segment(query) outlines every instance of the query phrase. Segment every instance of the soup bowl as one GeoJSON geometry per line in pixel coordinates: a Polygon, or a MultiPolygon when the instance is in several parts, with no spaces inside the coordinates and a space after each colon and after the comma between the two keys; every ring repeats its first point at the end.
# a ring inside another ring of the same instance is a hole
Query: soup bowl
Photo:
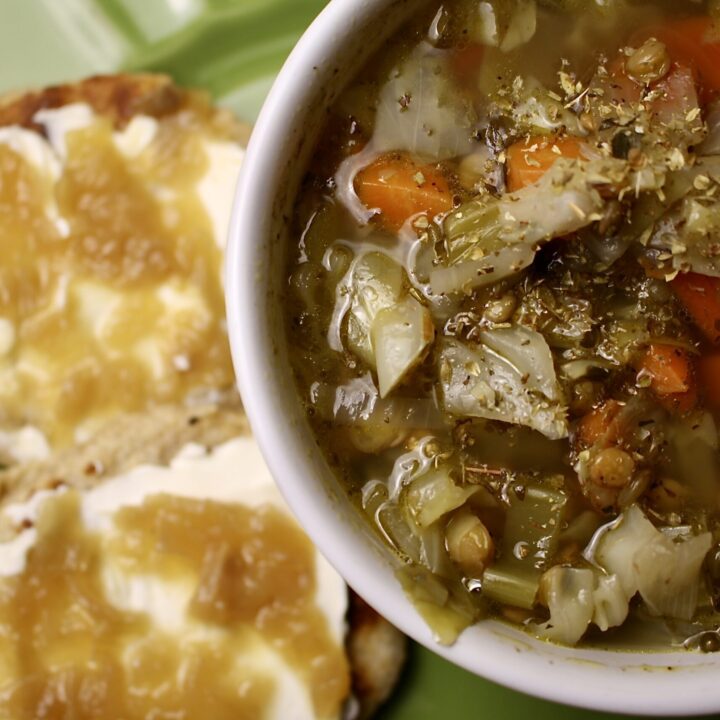
{"type": "Polygon", "coordinates": [[[227,257],[226,284],[229,332],[240,388],[249,417],[266,460],[280,488],[308,534],[353,589],[406,634],[452,662],[493,681],[534,696],[591,709],[646,715],[690,715],[720,711],[720,656],[645,648],[641,652],[562,647],[537,640],[519,630],[494,620],[483,621],[466,631],[453,646],[440,646],[407,597],[395,575],[399,563],[349,501],[316,442],[301,405],[288,358],[291,352],[284,329],[284,278],[293,204],[303,172],[324,123],[328,107],[376,49],[423,3],[418,0],[332,0],[290,55],[262,110],[249,147],[236,197],[227,257]]]}

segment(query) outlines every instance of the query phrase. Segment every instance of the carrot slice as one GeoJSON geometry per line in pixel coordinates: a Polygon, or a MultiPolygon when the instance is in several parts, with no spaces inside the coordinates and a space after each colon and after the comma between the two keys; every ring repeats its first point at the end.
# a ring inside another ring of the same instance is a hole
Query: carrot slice
{"type": "Polygon", "coordinates": [[[685,273],[677,276],[671,283],[673,289],[694,322],[712,344],[720,345],[720,278],[715,278],[693,273],[685,273]]]}
{"type": "Polygon", "coordinates": [[[666,396],[679,393],[685,393],[691,389],[692,381],[692,366],[687,353],[682,349],[671,345],[656,343],[649,346],[641,363],[641,370],[651,377],[651,386],[654,392],[661,396],[666,396]]]}
{"type": "Polygon", "coordinates": [[[588,414],[580,419],[577,430],[577,436],[584,446],[591,446],[595,444],[604,437],[611,443],[615,438],[612,429],[612,424],[622,408],[622,404],[614,400],[608,400],[588,414]]]}
{"type": "Polygon", "coordinates": [[[415,162],[407,155],[394,155],[381,157],[358,174],[355,183],[356,192],[362,203],[369,208],[379,210],[380,220],[388,229],[396,231],[412,216],[423,213],[431,217],[441,213],[449,212],[453,207],[453,198],[447,180],[433,165],[421,165],[415,162]]]}
{"type": "MultiPolygon", "coordinates": [[[[674,62],[667,76],[651,85],[653,92],[645,105],[657,121],[668,124],[679,119],[685,120],[688,114],[699,105],[695,76],[691,67],[680,62],[674,62]]],[[[624,57],[618,57],[608,65],[608,75],[604,85],[608,100],[615,103],[624,104],[640,103],[643,99],[644,88],[627,75],[624,57]]]]}
{"type": "Polygon", "coordinates": [[[569,136],[560,138],[556,137],[535,136],[515,143],[508,148],[506,152],[507,181],[508,191],[513,192],[535,183],[550,169],[559,158],[579,159],[583,157],[583,149],[587,146],[580,138],[569,136]]]}
{"type": "Polygon", "coordinates": [[[716,34],[712,19],[706,16],[695,16],[645,28],[633,38],[633,44],[640,43],[650,37],[655,37],[666,45],[673,60],[691,68],[696,72],[701,85],[702,98],[705,103],[720,91],[720,38],[716,34]]]}
{"type": "Polygon", "coordinates": [[[704,393],[705,399],[708,405],[715,409],[720,409],[720,352],[715,352],[700,358],[699,365],[699,370],[700,380],[704,393]]]}
{"type": "Polygon", "coordinates": [[[656,343],[649,346],[641,362],[640,367],[651,379],[651,388],[657,396],[661,404],[670,412],[687,413],[696,406],[698,399],[698,394],[691,361],[687,352],[675,346],[664,344],[656,343]]]}

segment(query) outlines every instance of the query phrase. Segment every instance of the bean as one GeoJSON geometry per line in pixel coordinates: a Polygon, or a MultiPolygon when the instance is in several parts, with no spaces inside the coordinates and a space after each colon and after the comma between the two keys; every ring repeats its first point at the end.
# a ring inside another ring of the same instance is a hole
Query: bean
{"type": "Polygon", "coordinates": [[[611,488],[622,488],[629,484],[632,479],[635,469],[635,463],[632,457],[626,452],[617,447],[603,449],[593,461],[590,468],[590,478],[593,483],[602,487],[611,488]]]}
{"type": "Polygon", "coordinates": [[[510,320],[517,306],[517,299],[513,293],[508,293],[498,299],[488,303],[483,314],[483,318],[493,323],[504,323],[510,320]]]}
{"type": "Polygon", "coordinates": [[[629,77],[640,84],[648,84],[658,81],[667,75],[671,66],[671,61],[666,46],[655,38],[650,38],[626,60],[626,70],[629,77]]]}
{"type": "Polygon", "coordinates": [[[480,577],[494,557],[495,549],[493,540],[489,532],[481,520],[471,513],[467,512],[456,515],[448,524],[446,531],[446,546],[451,559],[455,562],[466,575],[472,577],[480,577]]]}

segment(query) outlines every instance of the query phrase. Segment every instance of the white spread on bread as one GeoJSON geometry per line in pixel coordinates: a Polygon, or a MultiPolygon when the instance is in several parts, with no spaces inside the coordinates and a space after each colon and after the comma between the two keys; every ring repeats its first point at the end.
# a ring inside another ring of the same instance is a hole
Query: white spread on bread
{"type": "MultiPolygon", "coordinates": [[[[33,120],[44,129],[45,135],[17,126],[0,128],[0,149],[7,146],[35,171],[34,184],[38,202],[61,244],[69,241],[72,249],[60,250],[66,274],[51,272],[36,310],[15,317],[12,306],[16,286],[29,282],[23,277],[2,291],[11,298],[7,312],[0,303],[0,401],[5,406],[8,426],[0,430],[15,431],[23,421],[47,437],[47,448],[87,439],[115,412],[141,410],[144,392],[151,402],[181,402],[187,394],[233,384],[228,353],[219,351],[226,341],[222,324],[222,259],[212,258],[204,242],[224,251],[236,181],[245,151],[238,143],[216,137],[199,126],[196,139],[205,159],[204,170],[195,178],[198,156],[189,151],[187,167],[176,156],[173,160],[194,184],[189,187],[180,174],[152,174],[170,150],[166,121],[138,114],[122,129],[111,131],[111,143],[124,162],[124,169],[151,195],[165,226],[159,237],[180,237],[190,222],[186,237],[166,251],[171,269],[153,275],[149,282],[111,278],[106,269],[97,270],[82,258],[92,253],[87,243],[96,244],[99,259],[115,240],[101,227],[94,240],[92,225],[80,225],[62,209],[68,207],[67,168],[74,162],[70,138],[75,132],[91,132],[103,122],[86,104],[73,104],[37,112],[33,120]],[[57,343],[48,337],[65,322],[77,336],[76,347],[91,342],[86,359],[74,349],[70,338],[57,343]],[[201,263],[196,277],[188,267],[188,260],[179,272],[172,268],[173,258],[187,258],[191,251],[216,275],[211,281],[201,263]],[[146,389],[131,399],[110,390],[124,383],[146,389]],[[74,259],[75,248],[80,248],[80,260],[74,259]],[[129,365],[127,380],[119,378],[129,365]],[[110,378],[100,390],[102,376],[110,378]],[[207,347],[214,347],[214,355],[205,353],[207,347]]],[[[143,249],[142,223],[137,240],[124,240],[142,263],[154,251],[143,249]]],[[[0,434],[0,451],[13,460],[23,461],[29,456],[3,440],[0,434]]],[[[54,241],[43,238],[32,251],[39,257],[54,241]]],[[[189,133],[181,124],[170,132],[189,133]]],[[[33,233],[22,225],[18,232],[33,233]]]]}
{"type": "MultiPolygon", "coordinates": [[[[106,480],[80,496],[82,522],[88,530],[108,539],[113,535],[115,514],[122,508],[142,506],[149,498],[160,495],[212,501],[258,508],[270,504],[285,513],[289,512],[266,467],[255,441],[249,435],[233,439],[209,451],[200,445],[188,445],[182,449],[168,467],[140,466],[123,475],[106,480]]],[[[102,582],[108,601],[121,611],[144,613],[150,616],[154,629],[181,639],[189,647],[194,643],[212,639],[221,630],[189,616],[187,610],[195,588],[180,580],[127,571],[114,555],[111,542],[103,542],[102,582]]],[[[315,718],[308,689],[298,675],[268,643],[257,642],[239,664],[263,669],[276,680],[272,711],[267,717],[298,720],[315,718]]],[[[67,491],[61,487],[54,491],[37,492],[28,502],[8,506],[3,511],[21,531],[14,541],[0,545],[0,576],[8,577],[22,572],[27,554],[33,547],[38,532],[33,527],[44,504],[67,491]]],[[[347,609],[347,588],[342,580],[315,549],[316,604],[323,614],[334,641],[341,646],[345,635],[345,617],[347,609]]]]}

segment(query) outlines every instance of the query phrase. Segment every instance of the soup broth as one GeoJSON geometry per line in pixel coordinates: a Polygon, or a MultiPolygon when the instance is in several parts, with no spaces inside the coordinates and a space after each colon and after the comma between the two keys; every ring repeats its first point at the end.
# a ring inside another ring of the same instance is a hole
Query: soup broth
{"type": "Polygon", "coordinates": [[[610,0],[452,0],[429,3],[364,67],[333,107],[297,200],[287,282],[287,330],[298,388],[317,439],[348,494],[402,563],[401,581],[441,642],[451,643],[463,629],[489,615],[511,621],[542,638],[567,644],[641,636],[679,647],[709,651],[720,648],[720,488],[717,420],[720,401],[720,19],[717,3],[610,0]]]}

